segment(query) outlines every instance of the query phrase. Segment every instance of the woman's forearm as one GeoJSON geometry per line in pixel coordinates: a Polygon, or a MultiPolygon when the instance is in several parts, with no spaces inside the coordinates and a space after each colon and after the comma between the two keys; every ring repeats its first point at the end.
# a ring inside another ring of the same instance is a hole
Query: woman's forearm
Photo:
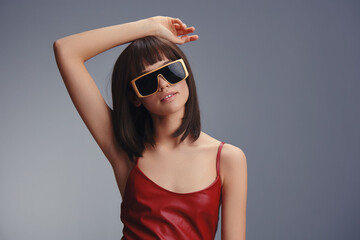
{"type": "Polygon", "coordinates": [[[85,62],[91,58],[103,52],[119,45],[127,43],[136,39],[155,34],[155,25],[151,23],[149,19],[143,19],[141,20],[115,25],[96,29],[75,34],[59,39],[54,42],[54,48],[55,52],[60,52],[68,57],[79,59],[85,62]]]}

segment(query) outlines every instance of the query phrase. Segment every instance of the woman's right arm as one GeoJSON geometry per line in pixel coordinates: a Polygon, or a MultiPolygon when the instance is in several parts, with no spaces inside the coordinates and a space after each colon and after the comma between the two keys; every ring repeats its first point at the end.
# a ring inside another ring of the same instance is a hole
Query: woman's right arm
{"type": "Polygon", "coordinates": [[[84,64],[88,60],[97,55],[107,50],[120,45],[146,36],[153,35],[165,38],[179,44],[196,40],[197,36],[187,36],[187,34],[193,32],[195,28],[187,28],[185,24],[179,19],[159,16],[122,24],[100,28],[72,35],[56,40],[53,45],[56,61],[61,75],[71,99],[82,119],[97,143],[111,164],[121,164],[128,167],[129,162],[126,155],[117,144],[112,125],[111,110],[107,105],[103,98],[94,81],[88,72],[84,64]],[[179,35],[185,35],[180,37],[179,35]]]}
{"type": "Polygon", "coordinates": [[[85,61],[109,49],[136,39],[144,37],[153,33],[152,25],[146,20],[140,20],[138,21],[106,27],[92,30],[72,35],[56,40],[53,45],[56,61],[61,75],[71,99],[82,119],[97,143],[111,164],[118,163],[127,165],[126,156],[117,145],[113,131],[111,115],[111,110],[107,105],[95,83],[84,65],[85,61]]]}

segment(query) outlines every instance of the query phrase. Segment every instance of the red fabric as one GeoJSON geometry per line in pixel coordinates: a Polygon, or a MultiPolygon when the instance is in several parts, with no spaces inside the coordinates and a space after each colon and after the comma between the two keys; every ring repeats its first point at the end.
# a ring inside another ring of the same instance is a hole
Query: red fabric
{"type": "Polygon", "coordinates": [[[198,239],[205,240],[213,240],[215,236],[217,228],[219,216],[219,209],[221,202],[221,182],[219,172],[219,163],[221,150],[224,142],[221,142],[218,149],[216,164],[217,176],[213,183],[204,189],[199,191],[188,193],[176,193],[162,188],[146,176],[138,167],[137,163],[130,172],[125,189],[124,198],[121,204],[121,213],[120,218],[124,225],[122,240],[145,239],[164,239],[168,240],[189,239],[194,240],[198,239]]]}

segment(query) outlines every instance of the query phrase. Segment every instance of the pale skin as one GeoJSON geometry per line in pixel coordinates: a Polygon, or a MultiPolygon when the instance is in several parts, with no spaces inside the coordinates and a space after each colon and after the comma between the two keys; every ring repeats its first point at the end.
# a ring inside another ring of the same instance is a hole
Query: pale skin
{"type": "MultiPolygon", "coordinates": [[[[124,196],[124,190],[128,175],[134,165],[116,142],[112,127],[111,110],[107,105],[95,83],[84,64],[89,59],[109,49],[136,39],[152,35],[167,39],[177,44],[183,44],[197,40],[199,35],[189,35],[195,31],[195,27],[187,27],[180,19],[176,18],[158,16],[137,21],[92,30],[64,37],[54,42],[54,52],[58,67],[70,97],[85,124],[111,165],[122,197],[124,196]]],[[[184,105],[189,95],[186,80],[174,85],[168,84],[166,80],[159,76],[159,91],[155,94],[146,98],[135,98],[131,100],[136,107],[142,104],[147,108],[153,119],[155,131],[156,149],[147,148],[139,160],[138,166],[146,175],[160,186],[173,192],[186,193],[197,191],[206,188],[216,179],[216,155],[220,141],[202,132],[197,140],[193,144],[188,137],[184,142],[180,143],[180,136],[176,138],[171,137],[171,133],[179,127],[185,109],[184,105]],[[164,103],[160,101],[160,97],[171,91],[178,92],[173,101],[164,103]]],[[[220,177],[222,185],[222,197],[221,238],[225,240],[245,240],[246,232],[247,176],[247,163],[245,153],[239,148],[227,143],[223,147],[220,160],[220,177]]],[[[152,65],[146,66],[146,72],[163,65],[167,58],[152,65]]]]}

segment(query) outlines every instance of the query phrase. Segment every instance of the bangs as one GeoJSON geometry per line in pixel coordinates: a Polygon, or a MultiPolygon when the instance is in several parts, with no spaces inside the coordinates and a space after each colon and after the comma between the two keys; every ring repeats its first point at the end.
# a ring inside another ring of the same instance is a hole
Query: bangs
{"type": "Polygon", "coordinates": [[[176,60],[182,57],[176,53],[175,48],[170,44],[173,44],[165,40],[157,38],[141,38],[143,39],[138,39],[131,43],[130,52],[130,56],[131,66],[129,74],[129,82],[134,78],[139,76],[142,71],[146,68],[146,66],[155,64],[156,62],[164,60],[166,58],[170,60],[176,60]]]}

